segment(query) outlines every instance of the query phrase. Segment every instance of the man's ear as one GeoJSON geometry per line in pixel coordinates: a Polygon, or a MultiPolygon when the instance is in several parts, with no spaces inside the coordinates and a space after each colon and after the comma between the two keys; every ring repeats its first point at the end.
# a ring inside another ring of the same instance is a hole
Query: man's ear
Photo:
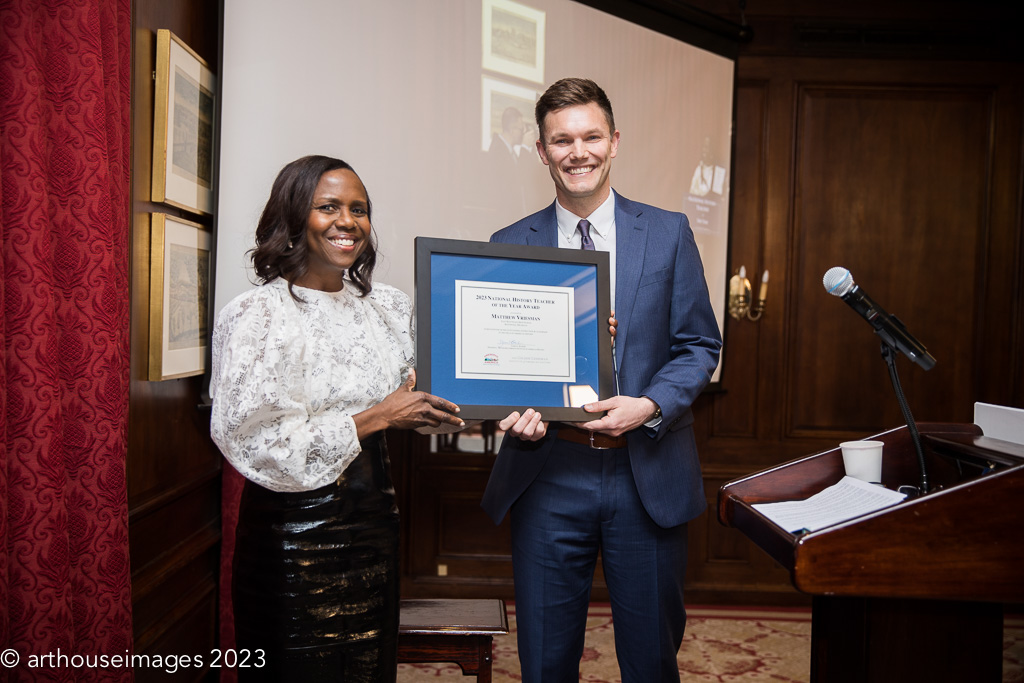
{"type": "Polygon", "coordinates": [[[542,140],[538,139],[536,142],[536,146],[538,151],[539,156],[544,165],[549,165],[549,161],[546,155],[546,151],[543,144],[542,140]]]}

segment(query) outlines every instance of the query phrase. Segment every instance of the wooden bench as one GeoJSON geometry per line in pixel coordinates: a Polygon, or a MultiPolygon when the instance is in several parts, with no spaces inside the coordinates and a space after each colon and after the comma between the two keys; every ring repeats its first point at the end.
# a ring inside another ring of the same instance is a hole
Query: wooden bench
{"type": "Polygon", "coordinates": [[[459,664],[464,675],[476,675],[478,683],[491,683],[492,649],[492,637],[497,634],[507,634],[509,630],[504,601],[499,599],[402,599],[400,605],[400,620],[398,644],[398,662],[403,663],[452,662],[459,664]]]}

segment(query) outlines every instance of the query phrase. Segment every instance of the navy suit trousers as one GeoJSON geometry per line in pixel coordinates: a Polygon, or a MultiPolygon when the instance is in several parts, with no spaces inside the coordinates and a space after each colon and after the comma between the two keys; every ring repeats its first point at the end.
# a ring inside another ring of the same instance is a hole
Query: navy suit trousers
{"type": "Polygon", "coordinates": [[[623,683],[679,682],[676,658],[685,627],[683,592],[687,545],[686,523],[665,529],[654,523],[644,508],[636,489],[627,449],[602,450],[558,440],[539,475],[510,510],[519,652],[524,683],[560,683],[578,680],[592,580],[599,551],[611,602],[616,651],[623,683]]]}

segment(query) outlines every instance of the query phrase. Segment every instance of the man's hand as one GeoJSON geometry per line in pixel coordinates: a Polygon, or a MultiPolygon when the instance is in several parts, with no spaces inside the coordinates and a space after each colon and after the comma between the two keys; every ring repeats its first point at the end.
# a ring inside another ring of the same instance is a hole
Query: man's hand
{"type": "Polygon", "coordinates": [[[575,423],[579,428],[591,431],[603,433],[615,437],[619,436],[647,422],[654,416],[658,409],[657,403],[647,397],[636,398],[627,396],[615,396],[608,399],[584,405],[584,409],[588,412],[608,411],[606,415],[599,419],[583,423],[575,423]]]}
{"type": "MultiPolygon", "coordinates": [[[[510,435],[525,441],[537,441],[546,435],[548,423],[543,421],[540,413],[531,408],[521,414],[517,411],[514,411],[498,423],[498,428],[510,435]]],[[[608,320],[610,334],[614,343],[618,324],[613,311],[608,320]]],[[[641,400],[652,406],[650,414],[654,413],[657,407],[651,399],[629,399],[634,401],[641,400]]],[[[596,407],[592,409],[588,408],[591,412],[610,409],[603,407],[596,407]]],[[[592,404],[594,406],[599,406],[610,403],[611,400],[592,404]]],[[[602,423],[607,417],[598,421],[586,423],[587,425],[602,423]]],[[[600,431],[596,429],[592,431],[600,431]]]]}
{"type": "Polygon", "coordinates": [[[531,408],[526,410],[521,416],[518,411],[514,411],[498,423],[498,428],[510,435],[525,441],[536,441],[546,436],[547,423],[542,421],[541,414],[531,408]]]}

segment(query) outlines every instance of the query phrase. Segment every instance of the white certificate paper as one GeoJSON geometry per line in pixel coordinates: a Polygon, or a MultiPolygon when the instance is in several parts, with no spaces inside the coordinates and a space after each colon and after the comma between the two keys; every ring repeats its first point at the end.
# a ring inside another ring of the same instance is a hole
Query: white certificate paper
{"type": "Polygon", "coordinates": [[[455,331],[456,379],[495,379],[509,381],[575,382],[575,326],[574,291],[572,287],[550,286],[455,280],[455,331]]]}

